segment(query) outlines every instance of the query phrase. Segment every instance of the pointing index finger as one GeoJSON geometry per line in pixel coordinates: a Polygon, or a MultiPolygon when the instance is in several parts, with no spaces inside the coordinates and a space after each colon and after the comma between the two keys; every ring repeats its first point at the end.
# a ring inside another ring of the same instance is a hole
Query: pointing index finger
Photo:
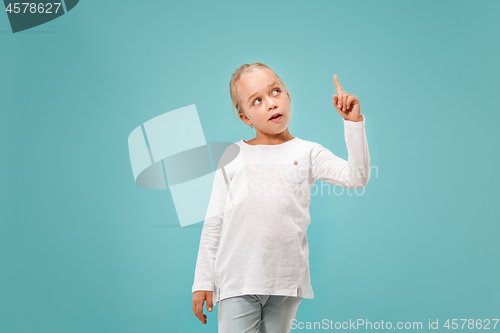
{"type": "Polygon", "coordinates": [[[338,95],[341,92],[343,92],[342,88],[338,80],[338,78],[336,74],[335,74],[333,78],[334,78],[334,82],[337,92],[338,95]]]}

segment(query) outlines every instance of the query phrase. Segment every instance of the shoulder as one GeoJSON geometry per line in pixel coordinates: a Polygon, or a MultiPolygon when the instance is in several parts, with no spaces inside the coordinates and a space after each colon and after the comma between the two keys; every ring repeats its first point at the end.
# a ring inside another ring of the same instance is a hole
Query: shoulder
{"type": "Polygon", "coordinates": [[[322,145],[316,142],[308,140],[300,139],[298,137],[297,144],[293,149],[299,153],[304,158],[308,160],[311,164],[315,164],[315,162],[317,158],[320,154],[324,148],[322,145]]]}
{"type": "Polygon", "coordinates": [[[302,149],[310,151],[312,151],[321,147],[322,147],[322,145],[316,142],[297,138],[298,140],[298,142],[301,148],[302,149]]]}

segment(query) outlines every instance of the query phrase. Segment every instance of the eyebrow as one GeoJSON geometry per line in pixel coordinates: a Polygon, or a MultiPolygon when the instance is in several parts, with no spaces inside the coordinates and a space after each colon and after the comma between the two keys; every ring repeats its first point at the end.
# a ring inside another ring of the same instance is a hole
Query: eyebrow
{"type": "MultiPolygon", "coordinates": [[[[271,83],[273,84],[268,85],[267,89],[268,88],[270,88],[270,87],[275,85],[279,83],[275,81],[276,82],[271,83]]],[[[258,92],[257,92],[253,94],[252,94],[247,101],[247,102],[251,100],[254,95],[258,94],[258,92]]]]}

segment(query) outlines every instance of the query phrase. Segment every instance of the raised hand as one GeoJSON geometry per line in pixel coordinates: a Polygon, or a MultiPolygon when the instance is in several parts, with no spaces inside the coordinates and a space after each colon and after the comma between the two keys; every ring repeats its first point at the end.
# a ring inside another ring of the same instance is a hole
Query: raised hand
{"type": "Polygon", "coordinates": [[[333,96],[333,104],[340,116],[346,120],[355,122],[362,121],[360,102],[358,97],[352,94],[346,93],[343,91],[341,86],[338,80],[337,75],[334,75],[334,83],[336,88],[337,94],[333,96]]]}

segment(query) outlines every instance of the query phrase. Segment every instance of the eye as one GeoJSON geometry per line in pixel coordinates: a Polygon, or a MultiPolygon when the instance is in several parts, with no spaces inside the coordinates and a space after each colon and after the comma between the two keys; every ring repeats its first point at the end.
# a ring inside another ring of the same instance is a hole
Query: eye
{"type": "Polygon", "coordinates": [[[255,105],[253,106],[258,105],[254,103],[258,100],[262,100],[260,98],[256,98],[252,103],[252,105],[255,105]]]}
{"type": "MultiPolygon", "coordinates": [[[[256,98],[252,103],[253,107],[254,106],[259,104],[254,103],[258,100],[262,101],[261,100],[260,98],[256,98]]],[[[280,93],[281,91],[281,89],[280,88],[276,88],[271,92],[278,91],[278,92],[279,93],[275,94],[276,95],[280,93]]]]}

